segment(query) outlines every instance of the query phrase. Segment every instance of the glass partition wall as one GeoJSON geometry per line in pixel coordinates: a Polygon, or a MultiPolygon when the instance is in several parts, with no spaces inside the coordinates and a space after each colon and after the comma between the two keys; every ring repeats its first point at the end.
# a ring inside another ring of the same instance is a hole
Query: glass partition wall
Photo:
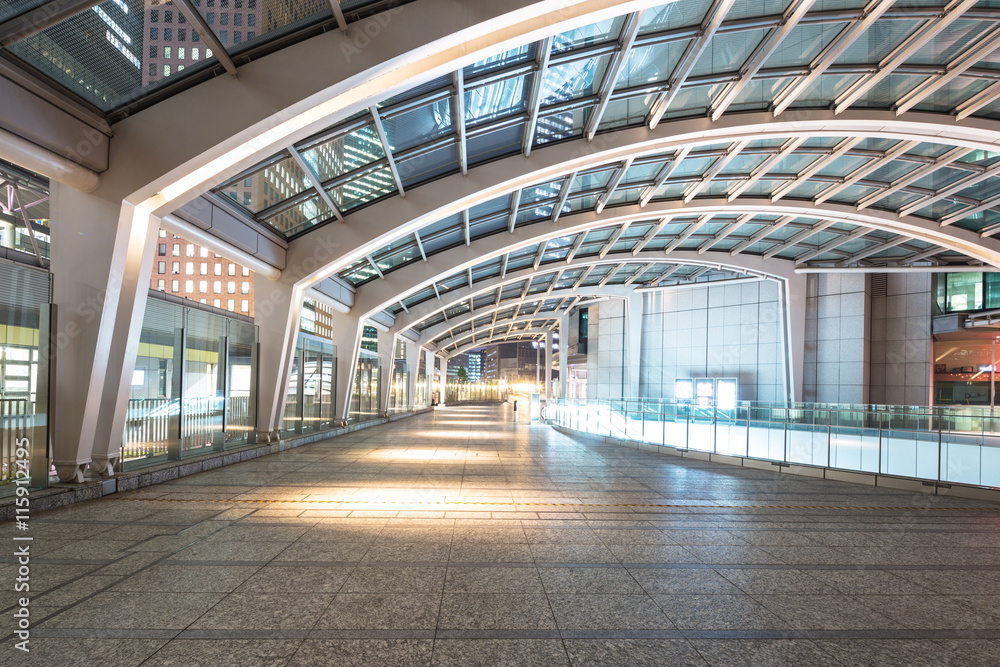
{"type": "Polygon", "coordinates": [[[0,292],[0,485],[28,475],[30,487],[40,488],[48,485],[49,468],[48,453],[48,412],[49,366],[48,342],[50,338],[51,306],[51,276],[42,270],[2,262],[0,266],[0,283],[8,287],[0,292]]]}
{"type": "Polygon", "coordinates": [[[296,350],[292,360],[290,376],[287,388],[286,405],[282,432],[287,435],[296,435],[334,428],[336,394],[335,387],[337,356],[337,347],[327,340],[305,333],[300,333],[296,350]]]}
{"type": "Polygon", "coordinates": [[[125,470],[157,462],[182,458],[252,443],[256,416],[257,331],[252,322],[151,297],[147,302],[130,395],[120,467],[125,470]]]}

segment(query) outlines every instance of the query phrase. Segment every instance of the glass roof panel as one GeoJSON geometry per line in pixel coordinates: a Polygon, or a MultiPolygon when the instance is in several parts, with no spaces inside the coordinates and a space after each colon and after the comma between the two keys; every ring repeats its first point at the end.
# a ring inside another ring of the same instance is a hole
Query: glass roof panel
{"type": "Polygon", "coordinates": [[[727,20],[733,20],[752,16],[773,15],[778,15],[782,14],[788,4],[788,0],[736,0],[727,14],[727,20]]]}
{"type": "Polygon", "coordinates": [[[264,0],[202,0],[193,4],[230,53],[238,53],[296,30],[332,16],[328,0],[286,0],[279,2],[264,0]]]}
{"type": "Polygon", "coordinates": [[[581,108],[539,117],[535,135],[535,146],[581,135],[584,127],[591,112],[591,107],[581,108]]]}
{"type": "Polygon", "coordinates": [[[641,124],[646,117],[651,105],[655,100],[655,95],[650,94],[639,97],[613,100],[609,102],[602,117],[600,127],[604,131],[625,126],[641,124]]]}
{"type": "Polygon", "coordinates": [[[603,78],[611,56],[606,54],[585,59],[581,59],[558,65],[550,66],[546,72],[541,91],[541,106],[545,106],[595,94],[603,78]]]}
{"type": "Polygon", "coordinates": [[[373,124],[369,124],[349,134],[341,136],[303,152],[302,157],[312,168],[323,182],[365,166],[384,158],[385,153],[373,124]]]}
{"type": "Polygon", "coordinates": [[[683,40],[632,48],[616,83],[616,88],[624,88],[634,86],[639,86],[652,82],[666,81],[673,71],[678,61],[688,45],[688,40],[683,40]]]}
{"type": "Polygon", "coordinates": [[[570,189],[571,194],[605,187],[615,172],[617,168],[609,168],[595,171],[578,174],[574,180],[574,182],[570,189]]]}
{"type": "Polygon", "coordinates": [[[838,64],[876,63],[885,58],[890,52],[923,22],[919,20],[909,20],[877,21],[856,40],[845,49],[834,63],[838,64]]]}
{"type": "Polygon", "coordinates": [[[7,46],[9,51],[57,82],[104,111],[109,111],[132,101],[183,71],[191,72],[213,66],[218,63],[170,1],[148,10],[137,0],[107,0],[42,31],[7,46]]]}
{"type": "Polygon", "coordinates": [[[510,206],[510,195],[505,194],[474,206],[470,210],[470,218],[475,219],[508,210],[510,206]]]}
{"type": "Polygon", "coordinates": [[[711,4],[711,0],[685,0],[681,2],[674,2],[658,7],[650,9],[646,11],[640,24],[640,34],[681,27],[697,25],[701,23],[708,8],[711,4]]]}
{"type": "Polygon", "coordinates": [[[402,160],[397,160],[397,168],[404,185],[404,191],[415,184],[427,181],[445,174],[460,171],[458,148],[454,143],[442,147],[410,159],[402,160]]]}
{"type": "Polygon", "coordinates": [[[766,33],[765,29],[716,34],[698,60],[689,76],[694,76],[738,70],[753,51],[766,33]]]}
{"type": "Polygon", "coordinates": [[[415,146],[431,141],[454,131],[452,124],[450,99],[440,99],[436,101],[388,118],[383,119],[383,125],[392,152],[404,151],[415,146]]]}
{"type": "Polygon", "coordinates": [[[321,199],[317,196],[281,212],[263,221],[286,235],[292,235],[331,218],[333,214],[321,199]]]}
{"type": "Polygon", "coordinates": [[[463,72],[465,78],[469,78],[533,59],[535,56],[535,43],[530,43],[494,56],[488,57],[464,68],[463,72]]]}
{"type": "Polygon", "coordinates": [[[221,193],[252,213],[256,213],[297,195],[310,188],[311,184],[300,167],[290,156],[261,170],[249,177],[232,182],[220,189],[221,193]]]}
{"type": "Polygon", "coordinates": [[[527,95],[529,90],[526,84],[527,76],[520,76],[506,79],[465,91],[465,115],[467,124],[471,126],[520,112],[525,110],[527,103],[527,95]]]}
{"type": "Polygon", "coordinates": [[[48,1],[49,0],[5,0],[0,6],[0,21],[5,21],[11,18],[27,13],[48,1]]]}
{"type": "Polygon", "coordinates": [[[467,144],[468,161],[470,165],[479,164],[493,159],[497,157],[519,153],[524,123],[520,123],[516,125],[468,137],[467,144]]]}
{"type": "Polygon", "coordinates": [[[800,24],[794,27],[781,42],[775,51],[764,64],[764,68],[792,67],[808,65],[820,52],[847,24],[843,23],[827,23],[823,24],[800,24]]]}
{"type": "Polygon", "coordinates": [[[664,114],[664,119],[704,115],[708,110],[713,98],[717,95],[722,86],[719,85],[701,85],[703,86],[685,87],[681,89],[670,106],[664,114]]]}
{"type": "Polygon", "coordinates": [[[342,186],[330,190],[329,192],[335,204],[344,212],[388,194],[396,192],[396,188],[390,170],[386,167],[369,173],[342,186]]]}
{"type": "Polygon", "coordinates": [[[625,17],[619,16],[586,26],[561,33],[553,38],[552,52],[557,53],[582,46],[600,43],[618,39],[625,17]]]}
{"type": "Polygon", "coordinates": [[[971,98],[980,92],[990,84],[989,80],[977,78],[957,77],[927,96],[912,108],[916,110],[943,113],[950,113],[960,102],[971,98]]]}
{"type": "Polygon", "coordinates": [[[938,65],[948,63],[961,53],[969,44],[994,26],[993,22],[970,19],[957,19],[942,30],[925,45],[907,58],[907,64],[938,65]]]}

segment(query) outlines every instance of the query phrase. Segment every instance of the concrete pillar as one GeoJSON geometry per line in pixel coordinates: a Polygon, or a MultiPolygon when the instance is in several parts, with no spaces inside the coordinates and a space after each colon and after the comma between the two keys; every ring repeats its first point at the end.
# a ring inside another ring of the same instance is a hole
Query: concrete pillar
{"type": "Polygon", "coordinates": [[[87,464],[98,474],[110,475],[120,453],[132,376],[143,319],[151,269],[157,246],[158,226],[154,218],[149,224],[134,222],[135,208],[112,195],[87,195],[53,180],[50,193],[52,240],[53,303],[58,307],[58,329],[52,333],[56,339],[56,363],[53,407],[57,416],[53,421],[53,463],[62,481],[81,482],[87,464]]]}
{"type": "Polygon", "coordinates": [[[425,357],[425,367],[426,375],[425,379],[426,387],[425,386],[427,404],[428,408],[431,405],[434,385],[434,372],[435,358],[432,351],[425,349],[423,350],[425,357]]]}
{"type": "Polygon", "coordinates": [[[546,333],[545,342],[546,347],[545,354],[545,371],[544,375],[545,383],[545,388],[544,393],[546,401],[552,400],[552,374],[553,352],[554,339],[553,332],[550,328],[546,333]]]}
{"type": "Polygon", "coordinates": [[[804,379],[803,369],[804,365],[806,328],[807,275],[794,275],[779,282],[782,308],[785,320],[783,330],[785,368],[784,381],[784,395],[786,401],[794,402],[803,401],[804,379]]]}
{"type": "Polygon", "coordinates": [[[273,442],[279,440],[285,411],[289,376],[298,341],[302,300],[301,292],[288,283],[269,280],[254,273],[254,310],[259,342],[258,354],[256,442],[273,442]]]}
{"type": "Polygon", "coordinates": [[[446,404],[447,375],[448,371],[448,358],[441,358],[440,363],[440,404],[443,408],[446,404]]]}
{"type": "Polygon", "coordinates": [[[408,401],[407,408],[410,410],[416,409],[417,401],[416,397],[417,393],[420,353],[419,344],[403,338],[406,352],[406,366],[409,374],[408,387],[408,401]]]}
{"type": "Polygon", "coordinates": [[[627,297],[625,306],[625,319],[627,378],[627,389],[625,398],[639,398],[640,394],[641,350],[643,309],[643,294],[634,292],[627,297]]]}
{"type": "Polygon", "coordinates": [[[380,413],[384,416],[388,414],[389,398],[392,388],[395,362],[395,344],[396,338],[393,333],[377,329],[377,350],[379,361],[379,367],[380,385],[379,389],[380,397],[380,413]]]}
{"type": "Polygon", "coordinates": [[[568,393],[568,365],[570,318],[569,313],[564,313],[560,318],[559,326],[560,330],[559,369],[559,377],[560,387],[559,398],[566,400],[568,393]]]}

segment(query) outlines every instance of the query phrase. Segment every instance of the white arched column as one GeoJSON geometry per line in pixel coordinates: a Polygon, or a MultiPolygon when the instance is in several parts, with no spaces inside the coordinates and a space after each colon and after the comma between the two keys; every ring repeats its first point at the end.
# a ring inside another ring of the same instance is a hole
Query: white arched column
{"type": "Polygon", "coordinates": [[[377,351],[379,362],[380,374],[380,414],[388,415],[389,397],[391,392],[395,366],[395,334],[377,328],[377,351]]]}

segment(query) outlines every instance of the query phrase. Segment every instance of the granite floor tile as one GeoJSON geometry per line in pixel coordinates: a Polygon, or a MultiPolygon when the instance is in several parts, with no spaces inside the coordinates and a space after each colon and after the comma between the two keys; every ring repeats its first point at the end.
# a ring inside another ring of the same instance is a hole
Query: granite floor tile
{"type": "Polygon", "coordinates": [[[227,593],[234,590],[259,570],[259,566],[240,566],[232,565],[224,566],[176,565],[154,565],[121,579],[110,589],[114,591],[125,591],[159,593],[159,592],[192,593],[227,593]]]}
{"type": "Polygon", "coordinates": [[[371,666],[394,667],[417,667],[430,665],[434,641],[430,639],[305,639],[283,667],[315,667],[319,665],[335,665],[339,667],[367,667],[371,666]]]}
{"type": "MultiPolygon", "coordinates": [[[[875,640],[854,638],[841,640],[816,640],[814,644],[845,667],[881,667],[885,666],[914,667],[945,667],[976,664],[962,659],[960,655],[952,651],[941,643],[930,640],[881,639],[875,640]]],[[[1000,657],[1000,653],[996,653],[995,658],[1000,657]]]]}
{"type": "Polygon", "coordinates": [[[550,594],[603,594],[644,595],[645,591],[628,570],[620,567],[590,567],[574,568],[540,567],[539,573],[546,592],[550,594]]]}
{"type": "Polygon", "coordinates": [[[191,629],[210,630],[229,629],[260,630],[309,630],[315,623],[317,618],[335,597],[331,594],[299,593],[290,594],[281,589],[281,592],[263,593],[256,592],[248,593],[236,592],[228,595],[210,610],[190,625],[191,629]]]}
{"type": "Polygon", "coordinates": [[[652,599],[656,602],[667,617],[680,629],[705,630],[773,630],[786,629],[791,627],[787,621],[778,617],[748,595],[653,595],[652,599]]]}
{"type": "Polygon", "coordinates": [[[441,605],[441,595],[424,593],[340,593],[319,617],[315,625],[316,629],[393,630],[433,630],[437,625],[439,612],[441,605]]]}
{"type": "MultiPolygon", "coordinates": [[[[745,639],[728,639],[716,640],[694,639],[691,643],[707,663],[715,667],[756,667],[766,665],[799,665],[839,667],[841,664],[837,659],[814,642],[800,639],[771,640],[745,639]]],[[[887,667],[894,663],[881,663],[887,667]]]]}
{"type": "Polygon", "coordinates": [[[441,599],[440,629],[517,630],[553,630],[557,628],[548,599],[543,594],[506,594],[488,593],[470,594],[446,593],[441,599]]]}
{"type": "Polygon", "coordinates": [[[284,667],[299,647],[302,640],[194,639],[174,639],[161,648],[143,663],[143,667],[244,667],[250,665],[257,667],[284,667]]]}
{"type": "Polygon", "coordinates": [[[687,640],[675,639],[572,639],[563,641],[573,667],[660,667],[668,665],[672,667],[705,667],[706,662],[695,648],[687,640]]]}
{"type": "Polygon", "coordinates": [[[556,595],[549,593],[548,599],[560,630],[663,630],[674,629],[674,625],[660,610],[654,601],[644,594],[634,595],[556,595]]]}
{"type": "Polygon", "coordinates": [[[501,568],[479,567],[448,567],[444,590],[445,593],[544,593],[545,591],[539,572],[535,567],[513,567],[501,568]]]}
{"type": "Polygon", "coordinates": [[[753,597],[767,609],[787,622],[789,627],[799,630],[879,630],[900,629],[907,626],[876,611],[864,604],[858,596],[832,595],[768,595],[758,594],[753,597]]]}
{"type": "Polygon", "coordinates": [[[276,565],[272,564],[258,569],[236,591],[240,593],[311,593],[334,594],[340,591],[352,572],[351,567],[276,565]]]}
{"type": "Polygon", "coordinates": [[[570,664],[562,641],[555,639],[438,639],[434,643],[433,667],[556,667],[570,664]]]}
{"type": "Polygon", "coordinates": [[[14,666],[35,666],[62,665],[71,664],[76,667],[137,667],[166,643],[165,639],[130,639],[37,637],[30,640],[28,645],[29,651],[28,655],[16,648],[13,641],[0,642],[0,664],[14,666]],[[68,657],[71,663],[67,663],[68,657]]]}
{"type": "Polygon", "coordinates": [[[666,568],[630,567],[629,572],[648,594],[740,594],[745,592],[715,570],[704,568],[666,568]]]}
{"type": "Polygon", "coordinates": [[[351,573],[341,591],[348,593],[401,592],[441,593],[444,587],[446,567],[368,566],[358,566],[351,573]]]}
{"type": "Polygon", "coordinates": [[[92,629],[96,628],[178,630],[185,628],[218,603],[224,596],[220,593],[158,593],[152,596],[142,592],[127,592],[107,591],[93,596],[39,624],[39,628],[75,628],[92,629]]]}

